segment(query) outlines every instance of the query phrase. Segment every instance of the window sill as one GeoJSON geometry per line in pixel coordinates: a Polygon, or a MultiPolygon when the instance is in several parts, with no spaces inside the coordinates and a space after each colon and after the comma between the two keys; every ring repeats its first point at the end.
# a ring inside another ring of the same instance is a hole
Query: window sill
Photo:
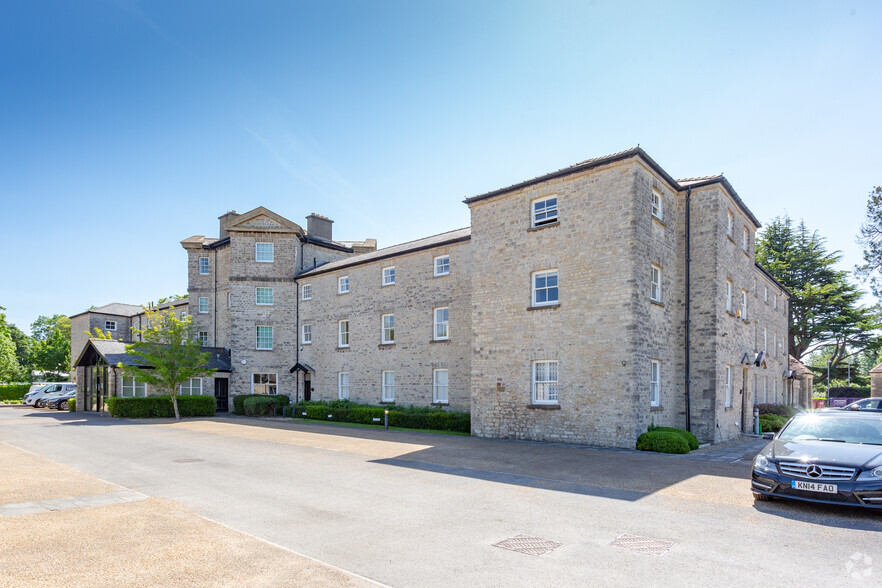
{"type": "Polygon", "coordinates": [[[729,316],[733,317],[738,318],[736,313],[735,313],[730,310],[726,310],[726,312],[729,316]]]}
{"type": "Polygon", "coordinates": [[[394,400],[390,401],[386,400],[387,401],[382,400],[378,402],[380,403],[378,404],[385,405],[394,405],[395,403],[395,401],[394,400]]]}
{"type": "Polygon", "coordinates": [[[433,278],[438,278],[445,277],[450,275],[450,271],[446,273],[439,274],[435,274],[434,273],[433,278]]]}
{"type": "Polygon", "coordinates": [[[270,352],[274,350],[272,349],[260,349],[256,348],[255,351],[260,352],[270,352]]]}
{"type": "Polygon", "coordinates": [[[429,341],[430,344],[434,344],[441,343],[448,344],[450,343],[450,339],[433,339],[429,341]]]}
{"type": "Polygon", "coordinates": [[[725,406],[724,409],[725,412],[732,411],[733,409],[733,407],[731,406],[725,406]]]}
{"type": "Polygon", "coordinates": [[[381,284],[381,287],[388,287],[393,286],[396,284],[394,283],[390,283],[388,284],[381,284]]]}
{"type": "Polygon", "coordinates": [[[557,304],[535,305],[527,307],[527,311],[531,311],[549,309],[555,309],[560,307],[560,303],[555,303],[557,304]]]}
{"type": "Polygon", "coordinates": [[[651,214],[651,216],[652,220],[659,224],[661,227],[666,228],[666,223],[660,218],[656,216],[651,214]]]}
{"type": "Polygon", "coordinates": [[[650,300],[651,305],[660,306],[658,307],[664,308],[665,306],[662,302],[650,299],[650,300]]]}
{"type": "Polygon", "coordinates": [[[750,253],[742,248],[742,253],[749,258],[750,258],[750,253]]]}
{"type": "Polygon", "coordinates": [[[548,223],[529,227],[527,231],[530,232],[536,231],[552,227],[556,227],[560,225],[560,221],[556,221],[548,223]]]}
{"type": "Polygon", "coordinates": [[[390,342],[388,343],[382,343],[378,345],[378,349],[390,348],[395,347],[395,342],[390,342]]]}
{"type": "Polygon", "coordinates": [[[441,407],[445,406],[449,406],[449,402],[432,402],[431,405],[433,406],[437,406],[441,407]]]}
{"type": "Polygon", "coordinates": [[[663,409],[663,407],[659,405],[660,406],[650,406],[650,411],[653,412],[662,411],[663,409]]]}
{"type": "Polygon", "coordinates": [[[726,237],[727,235],[728,240],[734,244],[735,244],[735,240],[734,240],[733,236],[727,233],[726,237]]]}
{"type": "Polygon", "coordinates": [[[302,342],[301,341],[301,345],[311,345],[311,341],[309,342],[304,342],[306,341],[302,342]]]}
{"type": "Polygon", "coordinates": [[[549,410],[560,410],[561,406],[558,404],[538,404],[533,403],[526,405],[528,409],[549,410]]]}
{"type": "Polygon", "coordinates": [[[339,346],[335,348],[338,351],[347,351],[351,348],[348,346],[339,346]]]}
{"type": "Polygon", "coordinates": [[[337,295],[340,296],[341,296],[349,294],[348,290],[347,292],[338,292],[337,295]]]}

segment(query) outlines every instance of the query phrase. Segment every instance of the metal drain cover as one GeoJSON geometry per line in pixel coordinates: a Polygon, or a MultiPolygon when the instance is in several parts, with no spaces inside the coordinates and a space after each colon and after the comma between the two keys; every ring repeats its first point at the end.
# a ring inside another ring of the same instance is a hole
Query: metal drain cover
{"type": "Polygon", "coordinates": [[[205,461],[203,459],[195,458],[178,458],[180,459],[176,459],[172,460],[173,462],[178,463],[197,463],[205,461]]]}
{"type": "Polygon", "coordinates": [[[501,541],[492,545],[505,549],[535,556],[540,556],[550,552],[564,544],[540,538],[524,535],[520,535],[501,541]]]}
{"type": "Polygon", "coordinates": [[[657,556],[662,555],[671,549],[676,543],[647,537],[626,534],[622,534],[610,543],[609,545],[615,546],[630,550],[657,556]]]}

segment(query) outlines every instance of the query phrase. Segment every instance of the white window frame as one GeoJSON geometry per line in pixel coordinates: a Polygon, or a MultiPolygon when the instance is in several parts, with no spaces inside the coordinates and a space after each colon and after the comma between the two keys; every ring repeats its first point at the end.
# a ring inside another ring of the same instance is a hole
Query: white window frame
{"type": "Polygon", "coordinates": [[[312,343],[312,324],[302,324],[301,327],[301,344],[308,345],[312,343]]]}
{"type": "Polygon", "coordinates": [[[184,396],[193,396],[202,395],[203,385],[202,378],[190,378],[187,382],[179,385],[178,394],[184,396]],[[198,389],[198,393],[193,393],[194,389],[198,389]],[[198,381],[198,386],[194,385],[198,381]]]}
{"type": "Polygon", "coordinates": [[[197,308],[199,314],[209,314],[209,297],[198,297],[197,302],[197,308]]]}
{"type": "Polygon", "coordinates": [[[449,369],[433,369],[433,403],[440,404],[449,404],[449,369]],[[443,384],[440,380],[443,375],[443,384]]]}
{"type": "Polygon", "coordinates": [[[113,320],[105,320],[105,326],[104,330],[106,331],[113,332],[117,331],[118,324],[117,321],[113,320]]]}
{"type": "Polygon", "coordinates": [[[447,255],[436,256],[433,260],[434,276],[437,277],[451,274],[450,273],[450,258],[449,254],[447,255]]]}
{"type": "Polygon", "coordinates": [[[727,278],[726,287],[727,285],[726,296],[726,311],[732,313],[733,311],[733,282],[727,278]]]}
{"type": "Polygon", "coordinates": [[[653,358],[650,362],[650,407],[661,407],[660,396],[661,361],[653,358]]]}
{"type": "Polygon", "coordinates": [[[346,400],[350,398],[350,376],[349,372],[338,372],[338,400],[346,400]]]}
{"type": "Polygon", "coordinates": [[[652,190],[651,203],[651,215],[656,218],[660,221],[663,221],[663,196],[662,192],[657,189],[653,188],[652,190]]]}
{"type": "Polygon", "coordinates": [[[725,375],[725,408],[732,408],[732,386],[733,368],[731,365],[727,365],[725,375]]]}
{"type": "Polygon", "coordinates": [[[209,331],[199,331],[197,334],[197,340],[201,346],[207,346],[209,338],[209,331]]]}
{"type": "Polygon", "coordinates": [[[255,336],[256,336],[255,345],[256,345],[255,350],[273,350],[274,339],[273,326],[271,325],[256,325],[255,336]],[[268,334],[269,346],[261,347],[261,338],[266,345],[267,336],[261,337],[261,329],[268,329],[268,334]]]}
{"type": "Polygon", "coordinates": [[[259,306],[274,306],[274,288],[270,287],[255,287],[255,304],[259,306]],[[265,295],[268,290],[269,296],[269,302],[260,302],[261,298],[260,294],[262,291],[265,295]]]}
{"type": "Polygon", "coordinates": [[[137,381],[134,377],[128,376],[122,376],[121,397],[146,397],[146,383],[137,381]]]}
{"type": "Polygon", "coordinates": [[[252,372],[251,394],[278,395],[277,378],[277,373],[261,372],[252,372]],[[255,379],[263,380],[265,376],[266,382],[255,382],[255,379]]]}
{"type": "Polygon", "coordinates": [[[531,273],[532,306],[549,306],[559,304],[559,287],[559,273],[557,268],[538,271],[531,273]],[[547,299],[541,302],[537,302],[537,293],[541,290],[551,290],[552,287],[556,292],[556,298],[553,300],[547,299]],[[555,286],[548,286],[546,280],[546,285],[541,288],[537,288],[537,280],[540,278],[547,278],[553,275],[555,278],[555,286]]]}
{"type": "Polygon", "coordinates": [[[386,286],[390,286],[395,284],[395,266],[388,266],[381,269],[381,285],[385,287],[386,286]]]}
{"type": "Polygon", "coordinates": [[[773,295],[773,310],[777,310],[778,308],[778,295],[779,294],[775,293],[773,295]]]}
{"type": "Polygon", "coordinates": [[[231,308],[232,306],[232,292],[228,292],[228,308],[231,308]]]}
{"type": "Polygon", "coordinates": [[[188,316],[188,315],[187,311],[180,311],[179,316],[180,319],[183,319],[188,316]]]}
{"type": "Polygon", "coordinates": [[[748,290],[742,290],[742,307],[741,311],[742,311],[741,319],[744,321],[748,321],[748,290]]]}
{"type": "Polygon", "coordinates": [[[531,200],[530,207],[531,227],[536,227],[548,225],[559,221],[559,204],[557,194],[531,200]],[[554,199],[554,205],[545,204],[542,209],[537,211],[536,205],[546,203],[554,199]],[[543,218],[536,218],[541,216],[543,218]]]}
{"type": "Polygon", "coordinates": [[[764,286],[764,301],[767,305],[769,301],[768,298],[768,287],[766,286],[764,286]]]}
{"type": "Polygon", "coordinates": [[[731,210],[727,210],[727,234],[730,238],[734,238],[734,214],[731,210]]]}
{"type": "Polygon", "coordinates": [[[439,341],[444,340],[449,340],[450,336],[449,321],[449,307],[437,307],[433,309],[433,340],[439,341]],[[444,317],[442,311],[446,311],[446,320],[444,317]]]}
{"type": "Polygon", "coordinates": [[[767,352],[768,344],[767,346],[768,331],[767,327],[763,327],[763,351],[764,355],[768,355],[768,350],[767,352]]]}
{"type": "Polygon", "coordinates": [[[270,242],[255,242],[255,261],[258,263],[274,263],[274,243],[270,242]],[[263,248],[263,252],[261,246],[263,245],[269,246],[267,248],[263,248]]]}
{"type": "Polygon", "coordinates": [[[347,274],[346,276],[342,276],[338,277],[338,294],[346,294],[350,292],[350,288],[349,277],[347,274]]]}
{"type": "Polygon", "coordinates": [[[394,332],[395,328],[394,323],[394,314],[381,314],[381,340],[382,344],[395,344],[395,336],[394,332]]]}
{"type": "Polygon", "coordinates": [[[390,403],[395,402],[395,372],[391,370],[385,370],[381,372],[381,401],[385,403],[390,403]],[[391,378],[386,377],[391,375],[391,378]]]}
{"type": "Polygon", "coordinates": [[[342,319],[338,321],[338,348],[348,348],[350,345],[350,328],[349,319],[342,319]]]}
{"type": "Polygon", "coordinates": [[[650,296],[650,300],[656,302],[660,303],[662,294],[662,268],[655,264],[651,264],[650,296]]]}
{"type": "Polygon", "coordinates": [[[750,238],[749,234],[749,230],[747,227],[743,227],[743,237],[742,248],[745,253],[749,253],[749,242],[750,238]]]}
{"type": "Polygon", "coordinates": [[[210,275],[210,261],[208,257],[199,257],[198,260],[199,275],[210,275]]]}
{"type": "Polygon", "coordinates": [[[559,362],[556,360],[538,360],[532,362],[531,368],[532,394],[532,404],[555,405],[559,403],[559,395],[558,391],[559,381],[559,362]],[[547,379],[539,380],[539,366],[547,366],[547,379]],[[557,373],[557,378],[552,380],[552,366],[557,373]]]}
{"type": "Polygon", "coordinates": [[[302,300],[312,300],[312,284],[303,284],[301,291],[302,300]]]}

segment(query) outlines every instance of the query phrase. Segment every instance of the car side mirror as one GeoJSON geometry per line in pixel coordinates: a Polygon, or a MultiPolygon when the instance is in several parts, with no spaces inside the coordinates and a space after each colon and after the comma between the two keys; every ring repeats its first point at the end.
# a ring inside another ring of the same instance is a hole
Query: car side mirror
{"type": "Polygon", "coordinates": [[[762,434],[762,438],[768,440],[773,440],[775,435],[773,432],[765,432],[762,434]]]}

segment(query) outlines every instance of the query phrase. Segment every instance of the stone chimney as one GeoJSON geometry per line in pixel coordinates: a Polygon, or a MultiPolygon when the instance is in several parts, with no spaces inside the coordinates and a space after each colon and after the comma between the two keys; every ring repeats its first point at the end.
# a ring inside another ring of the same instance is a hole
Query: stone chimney
{"type": "Polygon", "coordinates": [[[314,237],[330,241],[332,241],[332,220],[328,218],[312,212],[307,218],[307,232],[308,236],[314,237]]]}
{"type": "Polygon", "coordinates": [[[219,217],[219,239],[223,239],[229,235],[226,229],[227,224],[234,219],[240,215],[234,210],[230,211],[219,217]]]}

